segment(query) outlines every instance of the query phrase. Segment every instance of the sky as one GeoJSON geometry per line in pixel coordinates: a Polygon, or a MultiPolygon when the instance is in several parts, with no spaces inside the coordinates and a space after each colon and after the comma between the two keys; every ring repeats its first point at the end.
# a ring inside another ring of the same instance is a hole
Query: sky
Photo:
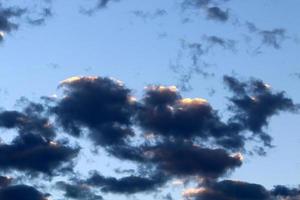
{"type": "Polygon", "coordinates": [[[299,0],[150,0],[0,0],[0,128],[1,132],[0,155],[0,200],[59,200],[63,199],[78,200],[141,199],[188,200],[300,200],[300,154],[299,120],[300,98],[299,89],[300,78],[299,55],[300,49],[299,0]]]}

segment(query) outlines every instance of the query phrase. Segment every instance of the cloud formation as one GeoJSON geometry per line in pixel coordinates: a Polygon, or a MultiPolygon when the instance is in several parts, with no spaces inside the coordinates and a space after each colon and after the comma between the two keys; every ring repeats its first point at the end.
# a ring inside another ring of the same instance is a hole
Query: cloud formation
{"type": "Polygon", "coordinates": [[[135,103],[132,99],[130,92],[121,82],[109,78],[93,77],[73,77],[62,82],[60,86],[63,90],[65,97],[59,100],[56,105],[52,108],[52,112],[57,116],[57,121],[64,129],[68,133],[74,136],[80,136],[82,133],[82,128],[88,128],[89,136],[96,145],[104,145],[104,146],[124,143],[128,137],[133,136],[134,134],[131,127],[131,120],[135,103]]]}
{"type": "Polygon", "coordinates": [[[167,179],[161,174],[154,175],[151,177],[133,176],[133,175],[125,177],[123,177],[119,179],[112,177],[105,177],[97,172],[95,171],[96,172],[92,172],[91,176],[84,183],[95,187],[101,188],[101,191],[107,193],[128,194],[132,194],[142,192],[149,192],[154,191],[161,186],[166,183],[167,179]]]}
{"type": "Polygon", "coordinates": [[[44,3],[37,3],[33,1],[34,2],[31,2],[25,6],[19,5],[13,5],[7,2],[1,2],[0,5],[0,43],[4,38],[6,34],[16,30],[20,27],[20,23],[25,23],[33,25],[41,25],[45,23],[48,18],[52,16],[52,11],[47,2],[48,1],[41,1],[44,3]],[[38,7],[37,11],[35,11],[34,7],[38,7]]]}
{"type": "Polygon", "coordinates": [[[13,185],[15,186],[10,186],[3,188],[0,189],[0,199],[3,200],[14,200],[18,199],[27,200],[46,200],[47,195],[45,195],[40,192],[33,187],[25,185],[13,185]]]}
{"type": "Polygon", "coordinates": [[[294,103],[293,100],[286,96],[286,94],[284,91],[276,92],[272,90],[270,85],[266,84],[262,80],[253,79],[249,81],[243,82],[239,80],[234,77],[229,76],[225,76],[224,81],[228,88],[232,91],[234,95],[228,99],[233,103],[229,106],[229,110],[233,112],[234,114],[231,120],[238,123],[242,125],[243,129],[249,130],[259,137],[263,141],[266,146],[271,146],[271,141],[272,139],[270,135],[265,133],[264,132],[263,128],[268,126],[270,118],[275,115],[279,114],[279,112],[295,112],[299,111],[299,105],[294,103]]]}
{"type": "Polygon", "coordinates": [[[3,110],[5,111],[0,112],[0,128],[7,129],[15,129],[17,130],[19,134],[28,134],[28,133],[32,134],[41,135],[47,138],[51,138],[55,137],[56,133],[55,132],[55,128],[51,123],[49,119],[45,116],[45,109],[43,105],[41,104],[32,103],[28,103],[22,111],[14,111],[16,110],[9,111],[3,110]]]}
{"type": "Polygon", "coordinates": [[[293,188],[289,188],[285,186],[276,186],[270,191],[263,187],[262,185],[244,182],[240,181],[224,180],[219,182],[211,182],[209,181],[202,186],[202,187],[190,189],[186,190],[183,194],[187,199],[198,200],[258,200],[295,200],[299,198],[299,189],[293,188]]]}
{"type": "Polygon", "coordinates": [[[0,143],[0,170],[3,171],[18,170],[22,172],[31,173],[29,174],[43,173],[47,175],[53,175],[60,172],[72,171],[72,167],[73,165],[72,160],[77,156],[79,152],[79,148],[73,148],[65,145],[58,142],[48,140],[39,135],[31,134],[25,134],[17,136],[10,144],[0,143]]]}
{"type": "MultiPolygon", "coordinates": [[[[284,92],[276,91],[262,81],[255,79],[243,81],[231,76],[224,76],[224,82],[234,95],[228,98],[230,105],[227,110],[231,118],[226,121],[218,114],[218,110],[210,105],[208,101],[202,98],[184,98],[178,89],[174,86],[151,85],[146,88],[142,97],[138,99],[132,95],[132,91],[121,82],[113,78],[87,76],[89,77],[72,77],[61,82],[59,88],[62,92],[62,97],[58,97],[42,103],[34,103],[27,101],[22,101],[23,109],[19,111],[11,111],[1,110],[0,115],[0,128],[14,130],[19,134],[9,143],[0,143],[0,171],[4,173],[14,172],[33,175],[40,174],[50,178],[54,178],[61,174],[68,180],[59,180],[55,185],[55,189],[62,191],[65,198],[84,200],[102,200],[105,193],[114,194],[132,195],[138,193],[145,193],[156,192],[170,181],[179,178],[184,178],[190,180],[205,180],[197,188],[186,191],[183,196],[197,200],[222,199],[226,200],[245,199],[274,200],[269,197],[292,199],[298,197],[299,190],[277,185],[273,190],[268,191],[262,185],[231,181],[218,181],[243,165],[243,157],[240,151],[248,151],[245,147],[248,142],[254,138],[262,141],[261,148],[271,147],[271,137],[265,130],[271,117],[283,111],[293,112],[298,111],[298,106],[284,92]],[[93,171],[87,178],[79,174],[74,179],[75,159],[80,155],[80,147],[71,145],[67,142],[70,137],[81,139],[87,135],[96,148],[102,147],[109,156],[134,164],[138,168],[137,172],[130,170],[128,175],[123,177],[103,176],[100,171],[93,171]],[[62,131],[67,134],[58,135],[56,131],[62,131]],[[65,141],[57,139],[66,135],[65,141]],[[248,137],[247,132],[253,133],[252,137],[248,137]]],[[[23,195],[25,191],[33,199],[41,199],[45,200],[45,196],[32,187],[13,185],[9,177],[0,176],[0,193],[8,199],[16,197],[11,195],[23,195]]]]}

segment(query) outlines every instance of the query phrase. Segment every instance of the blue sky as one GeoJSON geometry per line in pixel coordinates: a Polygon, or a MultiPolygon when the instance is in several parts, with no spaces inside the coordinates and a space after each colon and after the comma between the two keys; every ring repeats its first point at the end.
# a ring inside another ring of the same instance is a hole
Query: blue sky
{"type": "MultiPolygon", "coordinates": [[[[58,87],[60,81],[72,76],[103,76],[113,77],[123,81],[127,87],[132,89],[135,96],[141,98],[145,86],[151,84],[176,85],[185,97],[203,97],[226,118],[227,99],[230,95],[222,80],[224,75],[233,75],[245,80],[255,77],[271,85],[275,91],[283,91],[296,103],[300,102],[299,86],[300,80],[296,74],[300,72],[299,62],[300,40],[299,12],[300,2],[296,0],[252,0],[245,1],[231,0],[227,2],[215,1],[222,9],[228,9],[229,19],[225,22],[206,18],[205,10],[198,8],[181,9],[181,0],[130,0],[110,3],[104,8],[97,10],[91,15],[84,14],[79,10],[92,8],[97,1],[84,1],[80,0],[64,1],[53,0],[49,5],[54,13],[43,25],[36,26],[26,23],[26,18],[14,19],[20,25],[19,29],[6,34],[0,45],[0,97],[1,107],[5,109],[15,109],[16,100],[23,96],[33,101],[40,101],[40,96],[61,95],[61,91],[58,87]],[[198,43],[210,50],[197,58],[207,64],[200,63],[198,67],[209,75],[205,76],[192,70],[191,49],[183,46],[198,43]],[[285,29],[284,37],[277,48],[264,42],[259,31],[285,29]],[[210,45],[205,38],[215,36],[232,42],[233,46],[210,45]],[[248,21],[256,25],[258,32],[250,32],[246,25],[248,21]],[[183,88],[182,77],[188,74],[192,76],[183,82],[187,88],[183,88]],[[136,15],[136,10],[144,14],[144,18],[136,15]],[[158,10],[164,10],[163,14],[157,15],[158,10]],[[172,67],[177,66],[177,73],[172,67]]],[[[266,130],[274,139],[275,147],[267,150],[267,156],[251,155],[246,154],[243,165],[225,178],[262,184],[269,189],[278,184],[296,187],[299,183],[300,177],[299,169],[300,163],[298,114],[284,112],[272,117],[266,130]]],[[[112,167],[120,162],[105,156],[100,162],[94,159],[98,157],[86,150],[87,157],[94,160],[91,168],[103,169],[104,174],[114,174],[112,167]]],[[[172,192],[174,199],[180,199],[184,186],[172,188],[169,184],[162,193],[172,192]]],[[[11,3],[4,1],[3,5],[29,6],[29,0],[15,1],[11,3]]],[[[85,174],[86,161],[82,157],[77,169],[85,174]]],[[[153,199],[153,194],[137,194],[136,198],[153,199]]],[[[106,199],[125,199],[121,194],[116,196],[109,194],[106,199]]],[[[90,146],[89,142],[84,141],[83,147],[90,146]]],[[[132,166],[125,161],[124,165],[132,166]]]]}

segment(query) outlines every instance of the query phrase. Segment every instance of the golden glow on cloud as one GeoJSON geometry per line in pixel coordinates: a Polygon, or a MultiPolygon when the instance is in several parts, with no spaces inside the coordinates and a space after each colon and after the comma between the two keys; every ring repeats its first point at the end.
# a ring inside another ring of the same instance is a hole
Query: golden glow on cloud
{"type": "Polygon", "coordinates": [[[161,92],[168,91],[174,92],[174,93],[178,91],[177,87],[175,86],[148,86],[144,88],[147,90],[156,90],[161,92]]]}
{"type": "Polygon", "coordinates": [[[207,189],[202,187],[198,187],[200,188],[191,188],[184,191],[183,194],[184,197],[193,197],[198,195],[202,193],[207,191],[207,189]]]}
{"type": "Polygon", "coordinates": [[[231,156],[234,158],[237,158],[238,160],[243,161],[244,159],[243,155],[241,153],[237,153],[231,156]]]}
{"type": "Polygon", "coordinates": [[[133,103],[137,102],[137,98],[133,96],[129,96],[131,97],[128,97],[128,101],[131,103],[133,103]]]}
{"type": "Polygon", "coordinates": [[[180,179],[177,179],[173,181],[172,184],[172,185],[177,186],[179,186],[184,185],[184,181],[180,179]]]}
{"type": "Polygon", "coordinates": [[[124,86],[124,82],[120,80],[113,77],[109,77],[110,80],[114,81],[117,85],[122,86],[124,86]]]}
{"type": "Polygon", "coordinates": [[[69,84],[79,81],[83,79],[87,79],[88,80],[93,81],[99,78],[96,76],[83,76],[85,77],[81,76],[72,76],[74,77],[70,77],[60,82],[61,85],[65,84],[69,84]]]}
{"type": "Polygon", "coordinates": [[[198,98],[193,98],[195,99],[189,98],[183,98],[185,99],[181,99],[180,102],[179,100],[180,104],[185,105],[204,105],[208,104],[208,101],[206,99],[198,98]]]}
{"type": "Polygon", "coordinates": [[[268,84],[264,84],[264,86],[268,89],[272,88],[270,87],[272,86],[268,84]]]}
{"type": "Polygon", "coordinates": [[[4,37],[5,35],[6,34],[2,31],[0,31],[0,37],[4,37]]]}
{"type": "Polygon", "coordinates": [[[252,96],[250,97],[252,101],[257,102],[258,102],[258,99],[256,97],[252,96]]]}
{"type": "Polygon", "coordinates": [[[51,141],[50,140],[49,145],[52,147],[58,147],[59,146],[57,142],[51,141]]]}

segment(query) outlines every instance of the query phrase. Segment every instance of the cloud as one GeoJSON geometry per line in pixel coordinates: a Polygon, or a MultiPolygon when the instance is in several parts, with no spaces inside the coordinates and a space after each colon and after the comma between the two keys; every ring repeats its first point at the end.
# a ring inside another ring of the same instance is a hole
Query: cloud
{"type": "Polygon", "coordinates": [[[222,47],[223,49],[228,50],[235,51],[236,41],[229,39],[222,38],[218,36],[212,35],[210,36],[204,36],[204,40],[206,40],[208,44],[207,50],[205,51],[210,51],[208,50],[216,46],[222,47]]]}
{"type": "Polygon", "coordinates": [[[113,177],[105,177],[100,174],[97,172],[93,172],[89,178],[87,179],[85,183],[92,186],[96,187],[100,187],[102,192],[106,192],[122,194],[132,194],[142,192],[150,192],[155,190],[163,185],[168,180],[164,176],[160,174],[158,175],[154,175],[148,178],[149,177],[141,176],[131,176],[123,177],[119,179],[117,179],[113,177]]]}
{"type": "Polygon", "coordinates": [[[54,175],[62,171],[66,172],[72,170],[72,160],[78,155],[79,149],[66,146],[58,142],[51,141],[46,139],[41,136],[32,134],[24,134],[18,136],[13,140],[11,144],[0,144],[0,170],[4,171],[17,170],[31,174],[35,174],[39,172],[49,175],[54,175]]]}
{"type": "Polygon", "coordinates": [[[282,43],[286,38],[287,40],[286,31],[285,29],[277,28],[278,29],[268,30],[260,31],[260,33],[259,33],[262,37],[262,41],[264,45],[270,46],[276,49],[282,48],[281,47],[282,43]]]}
{"type": "Polygon", "coordinates": [[[52,16],[52,11],[50,7],[47,5],[51,2],[43,1],[42,0],[42,4],[39,0],[38,4],[33,1],[25,6],[19,5],[12,5],[9,3],[0,3],[0,42],[3,41],[4,37],[5,37],[6,33],[10,33],[18,29],[20,25],[20,23],[27,23],[33,25],[41,25],[45,23],[48,18],[52,16]],[[44,2],[46,6],[43,4],[44,2]]]}
{"type": "Polygon", "coordinates": [[[144,129],[145,133],[149,132],[157,136],[160,136],[166,139],[173,139],[177,140],[190,139],[200,139],[204,142],[213,139],[220,145],[224,145],[228,148],[230,148],[230,143],[232,149],[237,148],[241,148],[243,144],[242,138],[239,134],[240,128],[239,124],[228,123],[222,122],[216,110],[213,109],[206,99],[198,98],[193,99],[187,98],[182,98],[178,91],[174,86],[170,87],[158,86],[152,86],[147,89],[137,114],[137,123],[144,129]],[[229,143],[229,138],[236,140],[229,143]]]}
{"type": "Polygon", "coordinates": [[[127,138],[134,135],[132,128],[131,127],[131,120],[135,103],[132,100],[131,91],[123,86],[123,84],[115,80],[109,78],[93,77],[74,77],[62,82],[60,87],[63,88],[64,96],[63,98],[58,100],[57,104],[52,108],[52,112],[56,115],[57,121],[64,129],[69,134],[79,137],[82,133],[82,128],[88,128],[89,136],[96,145],[104,145],[104,146],[124,143],[127,138]]]}
{"type": "Polygon", "coordinates": [[[187,176],[199,176],[204,177],[217,178],[226,174],[236,168],[241,166],[242,160],[239,155],[230,155],[223,149],[213,149],[197,146],[191,143],[171,142],[165,142],[154,145],[147,145],[141,146],[136,149],[132,148],[133,152],[130,148],[121,148],[119,147],[110,151],[113,155],[121,159],[125,159],[137,162],[143,166],[152,167],[154,168],[156,173],[160,174],[164,174],[168,177],[187,176]]]}
{"type": "MultiPolygon", "coordinates": [[[[265,46],[274,48],[275,49],[280,49],[282,46],[284,41],[291,38],[292,37],[288,36],[287,30],[283,28],[276,28],[267,30],[258,28],[255,24],[250,22],[246,22],[245,24],[247,28],[250,33],[255,33],[260,38],[261,42],[261,46],[265,46]]],[[[260,49],[260,47],[257,48],[260,49]]]]}
{"type": "Polygon", "coordinates": [[[144,148],[146,149],[145,154],[149,156],[150,161],[157,164],[159,170],[161,170],[172,176],[172,175],[183,176],[195,176],[210,177],[215,178],[223,175],[237,167],[241,166],[242,160],[238,157],[229,155],[225,150],[221,149],[213,149],[205,148],[197,146],[191,144],[173,143],[164,143],[154,146],[144,148]]]}
{"type": "MultiPolygon", "coordinates": [[[[97,192],[129,195],[137,193],[155,192],[173,179],[182,178],[189,180],[203,179],[206,183],[193,190],[185,192],[185,197],[199,199],[220,199],[231,200],[247,198],[242,195],[253,195],[250,191],[256,191],[253,197],[262,200],[271,196],[298,196],[298,190],[289,190],[279,185],[271,191],[266,190],[258,185],[232,181],[216,182],[221,178],[228,175],[243,164],[243,157],[240,151],[245,151],[247,142],[257,138],[263,141],[262,148],[271,146],[271,136],[263,131],[271,117],[283,111],[293,112],[298,110],[298,106],[283,92],[274,91],[270,86],[259,80],[253,79],[242,81],[234,77],[224,76],[224,82],[234,95],[228,99],[230,103],[228,110],[231,115],[227,121],[223,121],[217,110],[210,105],[208,101],[202,98],[185,98],[175,86],[148,85],[141,99],[137,99],[132,96],[132,90],[128,89],[122,82],[111,78],[87,76],[89,77],[71,77],[61,82],[59,88],[62,92],[62,97],[41,103],[34,103],[27,101],[21,101],[24,108],[20,111],[0,111],[0,127],[8,129],[15,129],[18,133],[11,143],[0,143],[0,171],[5,172],[14,172],[34,175],[38,173],[52,178],[63,173],[69,179],[71,174],[65,172],[74,172],[75,160],[79,154],[79,148],[57,139],[55,131],[62,130],[72,136],[82,139],[86,134],[96,147],[102,146],[108,155],[123,161],[128,161],[135,165],[138,170],[120,178],[109,176],[103,176],[101,172],[95,171],[86,178],[79,176],[69,182],[62,180],[56,184],[56,189],[63,191],[63,197],[80,200],[95,199],[103,199],[97,192]],[[246,133],[250,132],[254,136],[249,138],[246,133]],[[54,122],[49,127],[49,118],[54,122]],[[242,194],[235,191],[243,191],[242,194]]],[[[3,177],[0,181],[2,187],[12,187],[7,178],[3,177]]]]}
{"type": "Polygon", "coordinates": [[[148,19],[155,19],[159,17],[161,17],[167,15],[167,11],[163,9],[156,9],[156,10],[152,12],[148,12],[141,10],[136,10],[132,12],[135,16],[142,19],[146,21],[148,19]]]}
{"type": "Polygon", "coordinates": [[[12,178],[7,176],[0,176],[0,188],[6,187],[10,185],[12,181],[12,178]]]}
{"type": "Polygon", "coordinates": [[[251,200],[285,200],[291,200],[295,198],[296,200],[299,194],[299,189],[295,189],[288,188],[284,186],[276,186],[273,190],[269,191],[261,185],[257,184],[250,183],[239,181],[226,180],[218,182],[213,182],[209,181],[199,188],[195,188],[186,190],[183,194],[187,199],[200,200],[251,200]]]}
{"type": "Polygon", "coordinates": [[[210,7],[206,10],[207,14],[207,18],[213,20],[219,21],[222,22],[226,22],[229,18],[229,14],[228,10],[225,11],[218,7],[214,6],[215,7],[210,7]]]}
{"type": "Polygon", "coordinates": [[[224,81],[227,86],[234,94],[233,96],[228,99],[232,102],[228,109],[234,114],[231,120],[238,123],[242,125],[245,130],[249,130],[252,132],[262,140],[266,146],[271,146],[271,141],[272,139],[270,135],[264,133],[263,128],[268,126],[271,117],[278,114],[283,111],[288,112],[297,112],[299,109],[299,105],[295,104],[292,99],[289,98],[284,91],[274,92],[271,87],[267,84],[260,80],[255,79],[245,82],[240,81],[234,77],[228,76],[224,76],[224,81]]]}
{"type": "Polygon", "coordinates": [[[113,2],[118,2],[121,0],[96,0],[95,4],[92,8],[86,9],[82,9],[80,10],[82,14],[88,15],[90,16],[94,14],[96,12],[103,9],[107,8],[110,3],[113,2]]]}
{"type": "Polygon", "coordinates": [[[21,111],[4,111],[0,112],[0,128],[11,129],[17,129],[18,133],[21,134],[28,134],[26,133],[41,135],[47,138],[52,138],[56,135],[55,131],[55,127],[51,124],[48,118],[44,116],[42,116],[45,111],[44,105],[40,104],[32,103],[28,103],[25,108],[21,111]]]}
{"type": "Polygon", "coordinates": [[[36,18],[32,18],[28,17],[27,20],[29,24],[37,26],[44,25],[48,19],[49,18],[53,16],[53,11],[48,7],[44,7],[46,8],[42,8],[40,12],[36,18]]]}
{"type": "Polygon", "coordinates": [[[286,186],[282,185],[278,185],[274,187],[271,191],[271,195],[274,196],[278,197],[282,197],[286,199],[293,198],[295,197],[295,200],[298,198],[296,197],[300,198],[300,188],[290,188],[286,186]]]}
{"type": "Polygon", "coordinates": [[[103,198],[99,195],[95,194],[90,188],[88,185],[84,184],[77,183],[73,184],[68,183],[61,181],[59,182],[57,182],[56,185],[59,189],[64,191],[65,192],[64,196],[68,199],[70,198],[72,199],[85,200],[102,200],[103,198]]]}
{"type": "Polygon", "coordinates": [[[0,3],[0,31],[3,32],[10,32],[18,28],[18,24],[15,23],[13,19],[18,18],[19,18],[26,13],[26,9],[15,7],[4,7],[2,3],[0,3]]]}
{"type": "Polygon", "coordinates": [[[221,9],[219,5],[226,2],[230,0],[183,0],[181,4],[183,8],[183,9],[192,8],[200,9],[204,11],[207,17],[207,19],[212,20],[218,21],[220,22],[224,22],[228,21],[230,16],[229,13],[228,9],[226,10],[221,9]]]}
{"type": "Polygon", "coordinates": [[[13,185],[15,186],[10,186],[3,188],[0,189],[0,199],[3,200],[15,200],[19,199],[26,200],[46,200],[46,195],[43,194],[34,188],[30,186],[24,185],[13,185]]]}

